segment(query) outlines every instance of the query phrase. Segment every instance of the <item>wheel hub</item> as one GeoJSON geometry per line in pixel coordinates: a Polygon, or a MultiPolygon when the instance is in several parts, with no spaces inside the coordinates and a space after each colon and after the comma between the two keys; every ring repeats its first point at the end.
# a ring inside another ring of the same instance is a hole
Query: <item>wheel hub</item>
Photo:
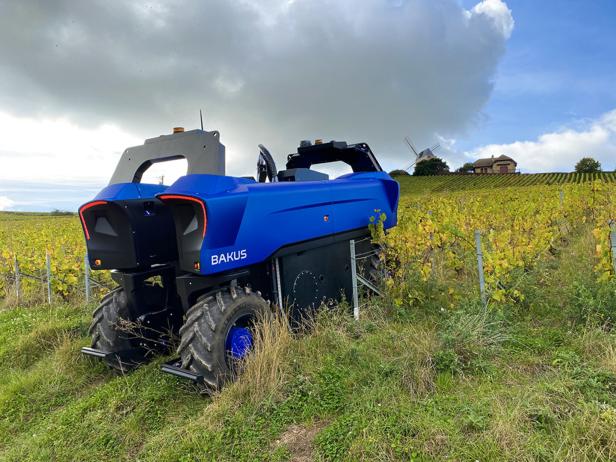
{"type": "Polygon", "coordinates": [[[226,349],[230,354],[233,359],[243,359],[248,353],[252,347],[253,343],[253,335],[247,327],[232,326],[226,338],[226,349]]]}

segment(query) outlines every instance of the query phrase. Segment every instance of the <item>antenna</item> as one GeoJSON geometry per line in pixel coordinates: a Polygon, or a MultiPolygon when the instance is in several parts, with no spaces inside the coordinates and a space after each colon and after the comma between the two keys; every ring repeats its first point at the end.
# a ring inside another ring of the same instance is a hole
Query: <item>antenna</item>
{"type": "Polygon", "coordinates": [[[202,111],[200,108],[200,120],[201,128],[202,132],[204,130],[203,121],[202,111]]]}
{"type": "Polygon", "coordinates": [[[419,155],[416,150],[412,142],[411,143],[410,137],[406,136],[404,139],[404,140],[408,146],[415,155],[417,157],[419,157],[419,155]]]}

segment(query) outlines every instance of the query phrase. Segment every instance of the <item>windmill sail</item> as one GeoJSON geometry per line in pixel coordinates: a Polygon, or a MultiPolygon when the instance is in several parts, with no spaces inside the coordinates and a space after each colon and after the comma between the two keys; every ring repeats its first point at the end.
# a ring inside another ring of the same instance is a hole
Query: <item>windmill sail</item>
{"type": "Polygon", "coordinates": [[[409,136],[405,136],[404,140],[410,151],[414,154],[415,158],[414,162],[409,165],[405,170],[408,170],[415,165],[420,162],[436,158],[436,156],[433,152],[440,148],[440,144],[436,144],[430,148],[427,148],[418,153],[414,145],[409,136]]]}

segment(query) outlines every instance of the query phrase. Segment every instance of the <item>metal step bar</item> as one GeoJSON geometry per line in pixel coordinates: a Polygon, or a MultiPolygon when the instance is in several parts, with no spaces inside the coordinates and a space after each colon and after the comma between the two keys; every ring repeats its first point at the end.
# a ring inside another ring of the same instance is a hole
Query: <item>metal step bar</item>
{"type": "Polygon", "coordinates": [[[100,359],[112,367],[121,370],[129,370],[147,361],[142,350],[138,348],[131,349],[114,352],[108,352],[88,347],[84,347],[79,351],[85,355],[100,359]]]}
{"type": "Polygon", "coordinates": [[[204,377],[189,370],[181,368],[181,362],[179,358],[175,359],[165,363],[161,366],[161,370],[166,373],[168,373],[184,379],[192,380],[195,384],[204,384],[204,377]]]}

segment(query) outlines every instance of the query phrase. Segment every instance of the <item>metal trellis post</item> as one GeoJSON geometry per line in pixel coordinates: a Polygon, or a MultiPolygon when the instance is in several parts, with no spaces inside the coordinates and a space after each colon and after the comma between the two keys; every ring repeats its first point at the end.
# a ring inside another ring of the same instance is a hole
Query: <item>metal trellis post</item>
{"type": "Polygon", "coordinates": [[[16,255],[15,258],[14,262],[15,276],[15,286],[17,302],[18,304],[21,296],[21,286],[20,288],[21,279],[20,270],[18,260],[16,255]]]}
{"type": "Polygon", "coordinates": [[[90,267],[89,263],[88,256],[89,255],[85,254],[84,261],[84,272],[85,276],[84,279],[85,293],[86,302],[87,304],[90,300],[91,289],[90,282],[90,267]]]}
{"type": "Polygon", "coordinates": [[[483,255],[481,247],[481,236],[480,231],[476,230],[475,233],[475,239],[477,256],[477,260],[479,279],[480,290],[482,303],[485,306],[487,302],[485,288],[485,283],[483,267],[483,255]]]}
{"type": "Polygon", "coordinates": [[[355,320],[359,320],[359,301],[357,281],[356,256],[355,240],[350,240],[350,247],[351,269],[352,285],[353,307],[353,311],[355,320]]]}
{"type": "MultiPolygon", "coordinates": [[[[434,244],[433,246],[434,237],[434,233],[430,232],[429,236],[430,244],[430,273],[431,277],[434,277],[435,267],[434,244]]],[[[428,209],[427,213],[431,220],[433,211],[429,210],[428,209]]]]}
{"type": "Polygon", "coordinates": [[[47,294],[47,299],[49,304],[51,304],[52,293],[51,290],[51,271],[50,258],[49,253],[46,253],[46,272],[47,294]]]}
{"type": "Polygon", "coordinates": [[[612,264],[614,269],[615,275],[616,273],[616,223],[614,220],[610,220],[608,223],[610,227],[610,240],[611,252],[612,264]]]}

